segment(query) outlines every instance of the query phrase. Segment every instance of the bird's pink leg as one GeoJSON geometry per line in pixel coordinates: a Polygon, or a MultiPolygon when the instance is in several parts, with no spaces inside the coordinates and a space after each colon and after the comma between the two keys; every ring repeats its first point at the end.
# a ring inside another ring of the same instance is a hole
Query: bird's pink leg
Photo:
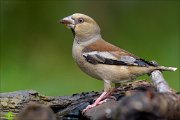
{"type": "Polygon", "coordinates": [[[106,99],[104,98],[106,98],[113,92],[103,92],[100,96],[92,105],[88,105],[83,111],[83,113],[92,108],[96,106],[104,103],[105,101],[106,103],[106,99]]]}

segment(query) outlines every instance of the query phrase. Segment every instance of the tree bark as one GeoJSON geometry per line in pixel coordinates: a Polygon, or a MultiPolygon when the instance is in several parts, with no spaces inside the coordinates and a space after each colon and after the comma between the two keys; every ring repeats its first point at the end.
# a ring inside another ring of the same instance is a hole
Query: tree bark
{"type": "Polygon", "coordinates": [[[1,93],[0,98],[1,104],[0,102],[1,119],[5,119],[10,111],[15,116],[14,118],[18,120],[68,120],[77,120],[79,119],[84,120],[88,119],[93,120],[180,120],[180,94],[173,91],[169,88],[167,83],[163,84],[164,79],[160,71],[156,71],[150,75],[153,82],[153,84],[149,82],[144,80],[140,80],[126,83],[124,83],[112,94],[117,100],[110,99],[105,103],[91,109],[83,114],[81,112],[87,105],[92,104],[95,99],[102,93],[100,92],[90,92],[74,94],[70,96],[59,96],[55,97],[47,96],[42,95],[36,91],[32,90],[24,91],[18,91],[6,93],[1,93]],[[165,85],[167,87],[161,87],[165,85]],[[162,82],[157,82],[159,80],[162,82]]]}

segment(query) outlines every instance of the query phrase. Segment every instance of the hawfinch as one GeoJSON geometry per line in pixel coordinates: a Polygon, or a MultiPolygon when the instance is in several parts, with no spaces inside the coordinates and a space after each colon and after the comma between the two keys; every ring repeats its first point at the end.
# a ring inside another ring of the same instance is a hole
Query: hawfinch
{"type": "Polygon", "coordinates": [[[60,23],[64,24],[69,28],[70,28],[73,34],[74,38],[73,46],[72,51],[73,57],[80,69],[92,77],[104,81],[104,91],[98,99],[91,105],[87,106],[87,107],[84,111],[85,113],[85,111],[106,101],[106,98],[109,97],[112,92],[114,88],[112,84],[114,82],[116,86],[117,84],[122,82],[129,81],[133,80],[139,76],[150,73],[154,70],[169,71],[174,71],[178,68],[160,66],[155,62],[150,62],[140,58],[118,47],[107,42],[102,38],[99,25],[90,17],[86,15],[78,13],[74,13],[76,14],[71,15],[60,20],[60,23]]]}

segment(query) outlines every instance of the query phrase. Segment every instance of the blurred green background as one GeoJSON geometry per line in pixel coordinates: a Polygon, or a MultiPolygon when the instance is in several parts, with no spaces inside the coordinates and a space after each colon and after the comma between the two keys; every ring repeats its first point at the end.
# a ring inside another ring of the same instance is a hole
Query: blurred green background
{"type": "MultiPolygon", "coordinates": [[[[102,29],[102,35],[104,39],[133,53],[147,60],[155,60],[162,65],[179,67],[176,72],[164,72],[164,76],[172,88],[173,88],[180,92],[180,76],[179,72],[180,50],[180,1],[174,1],[126,1],[87,1],[83,0],[71,1],[66,0],[62,1],[40,1],[1,0],[1,14],[0,18],[1,34],[1,92],[6,92],[19,90],[32,89],[36,90],[46,95],[68,95],[84,91],[99,91],[103,89],[103,82],[96,80],[81,72],[73,60],[71,54],[71,50],[73,39],[72,32],[57,22],[62,18],[77,12],[86,14],[95,19],[102,29]]],[[[149,78],[147,76],[139,78],[140,79],[149,78]]]]}

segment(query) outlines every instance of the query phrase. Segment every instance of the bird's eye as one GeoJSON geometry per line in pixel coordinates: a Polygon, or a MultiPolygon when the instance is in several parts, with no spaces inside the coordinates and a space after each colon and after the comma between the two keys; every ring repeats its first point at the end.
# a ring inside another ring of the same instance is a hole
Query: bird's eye
{"type": "Polygon", "coordinates": [[[79,18],[78,21],[78,23],[83,23],[84,21],[84,19],[83,18],[79,18]]]}

